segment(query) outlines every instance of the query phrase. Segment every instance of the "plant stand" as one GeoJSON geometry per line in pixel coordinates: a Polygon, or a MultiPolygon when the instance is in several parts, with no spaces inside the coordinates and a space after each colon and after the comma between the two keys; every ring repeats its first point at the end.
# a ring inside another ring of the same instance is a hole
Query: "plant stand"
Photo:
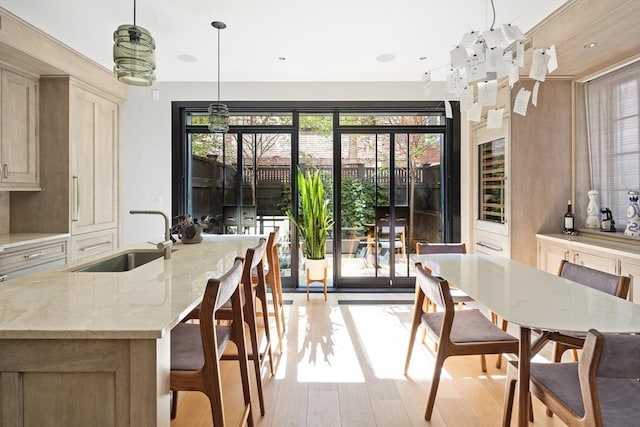
{"type": "Polygon", "coordinates": [[[318,260],[314,260],[306,259],[306,293],[307,301],[309,301],[309,292],[310,284],[314,282],[319,282],[323,284],[324,301],[327,301],[328,286],[327,283],[327,266],[326,259],[318,260]]]}

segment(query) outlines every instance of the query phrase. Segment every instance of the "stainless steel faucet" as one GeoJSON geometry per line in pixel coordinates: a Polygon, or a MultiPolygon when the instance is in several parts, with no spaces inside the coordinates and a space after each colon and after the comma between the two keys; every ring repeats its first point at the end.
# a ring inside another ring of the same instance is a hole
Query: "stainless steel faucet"
{"type": "Polygon", "coordinates": [[[157,244],[157,248],[162,251],[163,249],[164,259],[171,259],[171,249],[172,243],[170,231],[170,222],[169,218],[165,213],[161,211],[149,210],[130,210],[130,214],[145,214],[160,215],[164,218],[165,226],[165,232],[164,241],[157,244]]]}

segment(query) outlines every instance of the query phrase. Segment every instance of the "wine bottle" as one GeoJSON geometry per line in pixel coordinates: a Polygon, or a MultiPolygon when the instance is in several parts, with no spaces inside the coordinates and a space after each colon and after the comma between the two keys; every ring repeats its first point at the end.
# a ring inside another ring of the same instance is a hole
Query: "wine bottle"
{"type": "Polygon", "coordinates": [[[572,211],[572,207],[571,200],[568,200],[567,212],[565,213],[564,218],[564,232],[565,234],[569,234],[575,232],[575,217],[572,211]]]}

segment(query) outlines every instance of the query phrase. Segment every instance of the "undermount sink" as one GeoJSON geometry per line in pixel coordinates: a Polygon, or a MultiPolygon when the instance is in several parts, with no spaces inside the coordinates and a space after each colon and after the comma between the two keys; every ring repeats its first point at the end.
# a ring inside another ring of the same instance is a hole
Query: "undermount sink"
{"type": "Polygon", "coordinates": [[[163,252],[159,251],[131,251],[119,254],[107,259],[101,260],[89,265],[72,270],[70,271],[79,272],[123,272],[132,270],[156,259],[163,257],[163,252]]]}

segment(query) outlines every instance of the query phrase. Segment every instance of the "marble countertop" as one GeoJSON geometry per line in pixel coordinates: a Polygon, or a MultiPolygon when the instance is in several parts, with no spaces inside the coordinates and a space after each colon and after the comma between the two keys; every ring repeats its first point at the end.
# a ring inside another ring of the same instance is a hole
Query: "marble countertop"
{"type": "MultiPolygon", "coordinates": [[[[167,260],[160,258],[127,272],[105,273],[71,272],[88,262],[69,264],[59,268],[10,280],[0,285],[0,339],[156,339],[163,336],[200,302],[208,278],[221,276],[231,267],[236,256],[244,256],[246,249],[257,244],[261,236],[239,235],[207,235],[200,244],[175,244],[171,259],[167,260]]],[[[115,251],[99,258],[104,258],[133,249],[155,250],[152,245],[145,243],[115,251]]]]}
{"type": "Polygon", "coordinates": [[[539,239],[568,242],[577,247],[584,247],[595,246],[604,249],[613,254],[640,259],[640,239],[628,237],[627,235],[625,239],[613,239],[606,233],[590,232],[588,233],[580,233],[575,236],[571,236],[560,234],[538,234],[535,236],[539,239]]]}

